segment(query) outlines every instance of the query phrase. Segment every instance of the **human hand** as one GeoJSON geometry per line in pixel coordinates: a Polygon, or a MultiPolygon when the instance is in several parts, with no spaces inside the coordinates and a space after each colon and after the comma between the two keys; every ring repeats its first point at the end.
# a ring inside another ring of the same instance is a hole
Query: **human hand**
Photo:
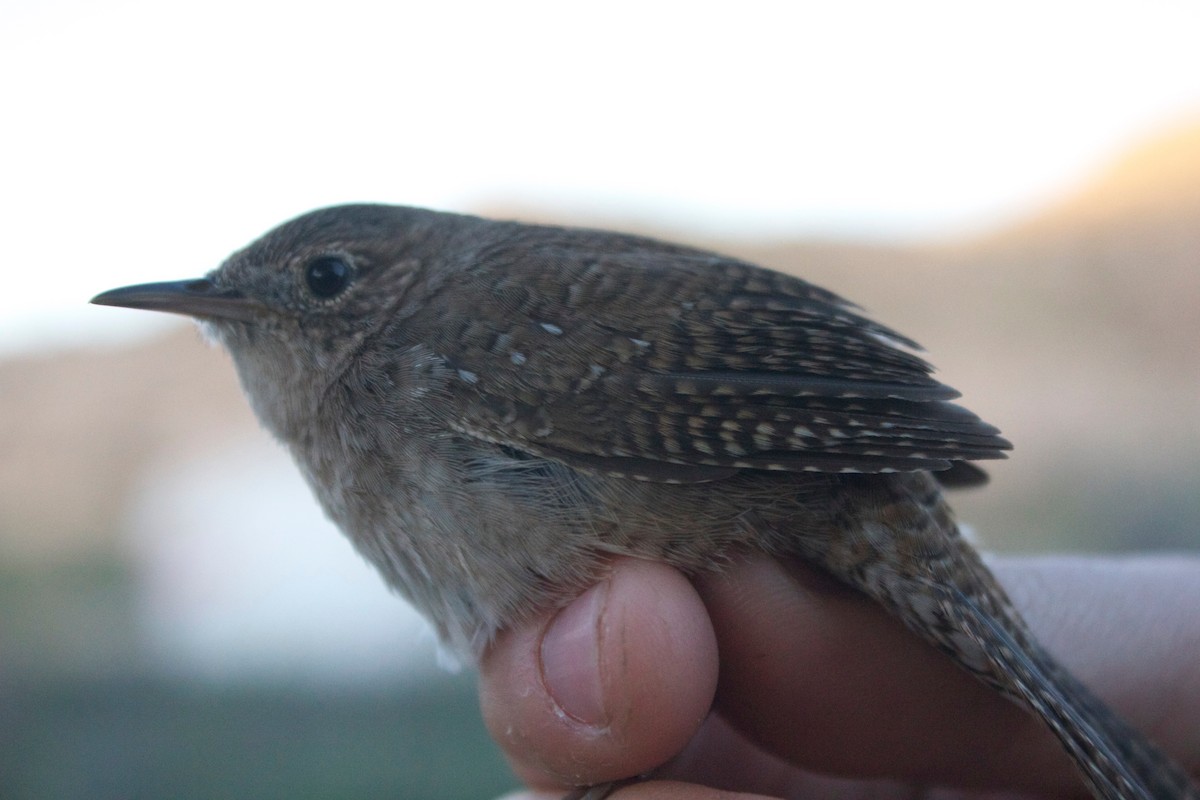
{"type": "MultiPolygon", "coordinates": [[[[1074,769],[1054,738],[1038,721],[959,669],[867,599],[800,565],[787,567],[761,556],[692,582],[663,564],[628,559],[615,562],[610,576],[558,614],[502,634],[481,663],[484,717],[523,781],[558,798],[566,785],[598,783],[644,772],[672,759],[653,781],[622,789],[621,800],[734,798],[748,792],[779,797],[889,798],[894,797],[983,798],[1003,793],[1047,798],[1087,796],[1074,769]]],[[[998,560],[992,565],[1043,644],[1118,711],[1188,765],[1200,763],[1200,593],[1200,560],[1180,557],[1132,559],[1043,558],[998,560]]]]}

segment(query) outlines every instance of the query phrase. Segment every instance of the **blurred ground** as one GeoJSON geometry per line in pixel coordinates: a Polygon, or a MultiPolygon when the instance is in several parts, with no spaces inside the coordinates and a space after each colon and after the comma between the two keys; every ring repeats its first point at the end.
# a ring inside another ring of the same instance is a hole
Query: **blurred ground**
{"type": "MultiPolygon", "coordinates": [[[[306,500],[286,457],[266,441],[242,400],[227,358],[182,326],[177,333],[122,348],[22,357],[0,363],[0,797],[281,797],[393,795],[412,799],[496,794],[511,781],[478,723],[470,679],[433,673],[428,638],[408,630],[409,618],[306,500]]],[[[1009,461],[988,465],[993,484],[960,496],[955,505],[990,550],[1200,550],[1200,131],[1192,128],[1149,144],[1061,203],[1017,225],[969,240],[898,246],[833,241],[717,242],[690,232],[659,232],[802,275],[863,305],[873,316],[924,343],[943,380],[964,392],[963,403],[1002,429],[1017,446],[1009,461]]],[[[617,220],[550,220],[631,228],[617,220]]]]}

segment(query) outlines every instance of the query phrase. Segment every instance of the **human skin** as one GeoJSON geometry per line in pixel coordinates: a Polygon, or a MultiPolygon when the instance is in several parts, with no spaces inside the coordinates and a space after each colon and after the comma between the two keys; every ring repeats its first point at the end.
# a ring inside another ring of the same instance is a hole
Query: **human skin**
{"type": "MultiPolygon", "coordinates": [[[[614,562],[607,578],[557,614],[550,613],[500,636],[481,662],[481,698],[485,719],[522,781],[557,798],[565,785],[596,783],[642,773],[672,758],[654,781],[628,786],[615,795],[620,800],[713,800],[756,796],[820,798],[1081,798],[1089,796],[1061,747],[1039,721],[984,686],[907,631],[878,606],[806,567],[755,557],[691,581],[664,564],[626,559],[614,562]]],[[[1200,557],[1162,556],[1135,558],[1048,557],[992,560],[991,565],[1038,637],[1061,662],[1195,774],[1200,764],[1200,557]]]]}

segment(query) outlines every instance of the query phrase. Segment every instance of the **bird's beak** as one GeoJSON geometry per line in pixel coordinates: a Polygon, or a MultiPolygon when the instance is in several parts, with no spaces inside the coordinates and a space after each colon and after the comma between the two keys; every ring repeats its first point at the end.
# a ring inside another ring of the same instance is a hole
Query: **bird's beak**
{"type": "Polygon", "coordinates": [[[262,317],[266,310],[265,306],[233,289],[219,288],[207,279],[195,279],[134,285],[106,291],[94,297],[90,302],[94,304],[128,308],[153,310],[181,314],[206,319],[220,319],[252,322],[262,317]]]}

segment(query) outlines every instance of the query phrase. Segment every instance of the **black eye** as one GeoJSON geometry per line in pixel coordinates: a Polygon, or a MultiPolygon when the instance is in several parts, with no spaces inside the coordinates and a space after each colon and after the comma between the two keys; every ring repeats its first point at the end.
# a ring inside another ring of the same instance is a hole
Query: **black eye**
{"type": "Polygon", "coordinates": [[[352,275],[352,268],[343,257],[330,255],[318,257],[309,262],[305,269],[305,282],[310,292],[315,296],[322,299],[328,299],[337,295],[349,285],[352,275]]]}

